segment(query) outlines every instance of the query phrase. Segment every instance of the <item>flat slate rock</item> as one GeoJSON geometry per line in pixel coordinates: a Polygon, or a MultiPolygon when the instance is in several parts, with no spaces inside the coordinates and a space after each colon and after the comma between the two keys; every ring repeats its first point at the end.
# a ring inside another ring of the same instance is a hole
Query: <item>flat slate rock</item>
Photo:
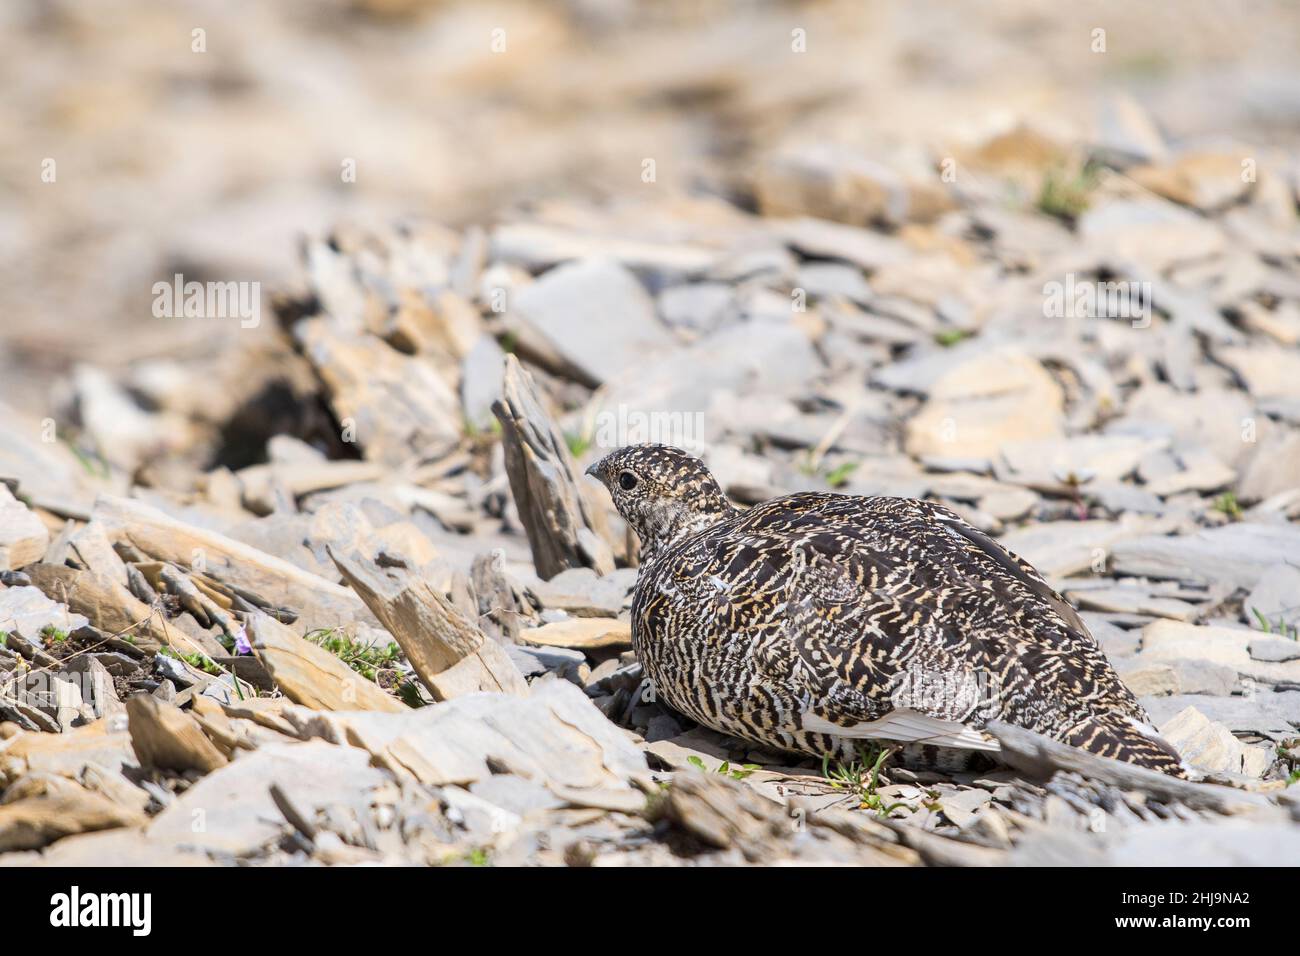
{"type": "Polygon", "coordinates": [[[1249,589],[1255,587],[1267,572],[1280,565],[1300,565],[1300,526],[1283,524],[1263,524],[1236,522],[1217,528],[1202,530],[1190,535],[1170,536],[1146,536],[1117,541],[1112,548],[1112,569],[1115,574],[1177,580],[1201,585],[1222,584],[1249,589]]]}
{"type": "Polygon", "coordinates": [[[615,378],[620,372],[643,361],[650,354],[671,349],[675,343],[669,330],[658,321],[653,301],[633,272],[610,258],[592,258],[556,267],[519,291],[511,309],[525,327],[523,334],[537,339],[536,347],[554,355],[561,364],[557,369],[593,388],[615,378]]]}
{"type": "Polygon", "coordinates": [[[1141,697],[1140,701],[1155,724],[1161,725],[1189,706],[1194,707],[1211,720],[1223,724],[1234,733],[1294,732],[1300,725],[1300,691],[1284,691],[1276,692],[1258,689],[1254,697],[1218,697],[1203,695],[1177,695],[1161,697],[1141,697]]]}

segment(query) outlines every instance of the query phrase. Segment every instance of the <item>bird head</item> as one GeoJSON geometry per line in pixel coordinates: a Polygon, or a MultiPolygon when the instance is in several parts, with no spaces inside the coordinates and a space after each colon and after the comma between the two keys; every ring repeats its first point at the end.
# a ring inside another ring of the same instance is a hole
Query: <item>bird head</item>
{"type": "Polygon", "coordinates": [[[586,474],[597,479],[607,488],[618,511],[641,540],[643,561],[648,561],[659,550],[686,535],[707,528],[735,512],[719,485],[701,460],[678,448],[660,444],[628,445],[611,453],[587,469],[586,474]]]}

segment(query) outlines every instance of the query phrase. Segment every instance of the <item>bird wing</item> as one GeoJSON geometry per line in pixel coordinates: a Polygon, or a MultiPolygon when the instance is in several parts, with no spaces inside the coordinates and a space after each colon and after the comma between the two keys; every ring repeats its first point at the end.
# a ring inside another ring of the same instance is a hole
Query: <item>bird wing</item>
{"type": "Polygon", "coordinates": [[[1116,709],[1142,711],[1113,673],[1077,614],[1031,567],[948,510],[923,501],[827,495],[795,495],[753,508],[714,544],[728,554],[739,544],[746,550],[750,578],[778,591],[775,617],[761,601],[755,622],[782,640],[765,642],[774,679],[794,672],[806,691],[805,729],[841,735],[924,741],[948,746],[997,747],[972,729],[995,715],[1037,729],[1069,726],[1095,702],[1107,699],[1116,709]],[[761,555],[762,570],[753,570],[753,555],[761,555]]]}

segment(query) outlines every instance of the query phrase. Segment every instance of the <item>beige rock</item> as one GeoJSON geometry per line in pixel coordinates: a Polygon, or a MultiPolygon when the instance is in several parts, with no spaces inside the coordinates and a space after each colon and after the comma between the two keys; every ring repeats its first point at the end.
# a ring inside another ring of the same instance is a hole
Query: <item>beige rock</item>
{"type": "Polygon", "coordinates": [[[377,480],[385,475],[386,469],[378,462],[341,460],[331,461],[265,464],[249,466],[236,473],[243,489],[243,503],[251,510],[260,514],[268,514],[275,509],[276,489],[282,489],[295,498],[308,494],[357,482],[377,480]]]}
{"type": "Polygon", "coordinates": [[[227,585],[249,591],[276,606],[293,608],[301,615],[298,622],[305,630],[334,627],[354,622],[377,623],[360,598],[350,590],[225,535],[176,520],[158,510],[132,500],[103,496],[97,500],[94,515],[105,524],[111,540],[128,542],[145,555],[196,570],[227,585]]]}
{"type": "Polygon", "coordinates": [[[146,823],[144,815],[116,804],[69,781],[65,781],[56,791],[22,799],[0,806],[0,852],[36,849],[69,835],[121,827],[135,827],[146,823]]]}
{"type": "Polygon", "coordinates": [[[25,504],[15,499],[6,485],[0,482],[0,570],[14,570],[41,560],[50,544],[49,531],[36,515],[29,510],[25,504]]]}
{"type": "Polygon", "coordinates": [[[128,575],[126,564],[114,550],[104,527],[100,522],[91,521],[74,532],[69,540],[69,545],[76,558],[90,570],[124,586],[128,585],[128,575]]]}
{"type": "Polygon", "coordinates": [[[134,764],[135,760],[125,722],[104,718],[60,734],[20,732],[6,741],[0,752],[0,784],[7,783],[29,773],[53,774],[78,779],[87,765],[94,765],[111,772],[119,772],[124,765],[134,764]]]}
{"type": "Polygon", "coordinates": [[[1160,620],[1146,626],[1142,632],[1142,650],[1139,656],[1142,660],[1152,662],[1196,658],[1211,661],[1234,668],[1240,675],[1265,683],[1300,682],[1300,659],[1282,662],[1253,660],[1249,650],[1250,643],[1259,637],[1258,632],[1243,629],[1196,625],[1170,620],[1160,620]]]}
{"type": "MultiPolygon", "coordinates": [[[[114,868],[141,867],[190,867],[215,865],[207,856],[184,846],[149,840],[138,828],[116,828],[66,837],[48,847],[36,858],[20,865],[41,867],[114,868]]],[[[8,857],[0,857],[0,867],[7,863],[8,857]]]]}
{"type": "Polygon", "coordinates": [[[264,614],[250,615],[247,627],[247,634],[256,654],[285,695],[297,703],[318,710],[372,710],[400,712],[408,709],[371,681],[361,676],[328,651],[302,638],[287,626],[264,614]]]}
{"type": "Polygon", "coordinates": [[[933,183],[911,181],[893,170],[848,148],[807,140],[769,155],[761,161],[753,184],[761,213],[768,217],[808,216],[860,226],[881,223],[897,225],[910,221],[929,222],[954,206],[951,196],[933,183]]]}
{"type": "Polygon", "coordinates": [[[631,648],[631,631],[629,622],[604,618],[572,618],[533,628],[521,630],[519,637],[521,641],[547,646],[571,648],[585,650],[598,649],[631,648]]]}
{"type": "Polygon", "coordinates": [[[401,646],[415,672],[439,701],[478,691],[503,692],[526,697],[528,690],[526,681],[500,645],[487,637],[474,621],[467,618],[420,576],[404,568],[383,568],[357,555],[347,559],[331,548],[329,552],[346,581],[357,591],[401,646]]]}
{"type": "Polygon", "coordinates": [[[1192,447],[1204,447],[1226,464],[1234,465],[1255,447],[1242,440],[1243,421],[1253,415],[1253,402],[1239,390],[1215,388],[1192,393],[1179,392],[1164,382],[1152,382],[1142,386],[1130,397],[1125,416],[1125,420],[1162,423],[1171,430],[1177,442],[1192,447]]]}
{"type": "Polygon", "coordinates": [[[455,388],[439,375],[433,364],[423,357],[405,355],[369,334],[344,332],[326,317],[298,322],[293,332],[327,387],[331,406],[340,422],[351,425],[351,432],[368,459],[394,467],[422,454],[435,453],[460,439],[460,406],[455,388]]]}
{"type": "Polygon", "coordinates": [[[1063,395],[1059,386],[1037,362],[1022,353],[1010,349],[977,355],[949,370],[931,386],[929,400],[905,427],[905,450],[914,457],[992,458],[1008,443],[1059,436],[1062,426],[1063,395]]]}
{"type": "Polygon", "coordinates": [[[180,771],[197,770],[206,773],[225,765],[228,760],[204,734],[196,720],[176,707],[146,695],[137,695],[127,700],[126,707],[133,748],[143,767],[180,771]]]}
{"type": "Polygon", "coordinates": [[[1257,398],[1290,397],[1295,395],[1300,377],[1300,351],[1279,346],[1226,346],[1218,349],[1215,354],[1223,362],[1240,375],[1251,395],[1257,398]]]}
{"type": "Polygon", "coordinates": [[[1245,193],[1250,186],[1243,176],[1242,155],[1200,152],[1187,154],[1169,163],[1142,166],[1130,170],[1128,175],[1144,187],[1172,201],[1207,212],[1219,210],[1233,203],[1245,193]]]}
{"type": "Polygon", "coordinates": [[[1149,662],[1132,659],[1124,659],[1116,663],[1116,669],[1125,684],[1136,696],[1164,696],[1179,693],[1180,687],[1177,674],[1172,664],[1165,662],[1149,662]]]}
{"type": "Polygon", "coordinates": [[[1162,269],[1179,262],[1200,260],[1223,252],[1228,244],[1225,235],[1217,225],[1179,206],[1153,198],[1136,200],[1121,199],[1095,204],[1079,219],[1078,232],[1089,248],[1106,257],[1133,261],[1153,269],[1162,269]]]}
{"type": "MultiPolygon", "coordinates": [[[[1173,746],[1187,763],[1206,772],[1244,773],[1247,769],[1246,748],[1223,724],[1212,721],[1194,707],[1188,707],[1158,728],[1162,737],[1173,746]]],[[[1257,761],[1252,761],[1252,769],[1257,768],[1257,761]]]]}
{"type": "MultiPolygon", "coordinates": [[[[684,277],[705,272],[718,256],[716,251],[695,243],[649,241],[623,236],[607,236],[535,223],[506,223],[492,231],[491,246],[493,259],[524,266],[530,270],[546,269],[559,263],[602,256],[607,256],[634,270],[645,270],[669,276],[684,277]]],[[[483,277],[489,278],[490,269],[483,277]]]]}
{"type": "Polygon", "coordinates": [[[66,604],[73,612],[84,615],[95,627],[109,634],[126,636],[143,649],[155,652],[161,646],[173,645],[188,653],[200,650],[179,627],[169,626],[162,615],[134,597],[126,587],[115,580],[88,570],[81,571],[62,565],[39,564],[31,567],[28,572],[34,585],[52,599],[66,604]]]}

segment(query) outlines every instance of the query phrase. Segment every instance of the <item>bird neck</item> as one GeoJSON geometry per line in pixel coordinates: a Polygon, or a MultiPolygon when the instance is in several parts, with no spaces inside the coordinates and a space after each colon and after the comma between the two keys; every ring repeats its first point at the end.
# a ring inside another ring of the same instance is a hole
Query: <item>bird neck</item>
{"type": "Polygon", "coordinates": [[[641,542],[641,563],[645,564],[677,542],[697,534],[735,514],[737,510],[719,493],[715,496],[704,497],[688,503],[678,500],[662,502],[646,511],[636,529],[641,542]]]}

